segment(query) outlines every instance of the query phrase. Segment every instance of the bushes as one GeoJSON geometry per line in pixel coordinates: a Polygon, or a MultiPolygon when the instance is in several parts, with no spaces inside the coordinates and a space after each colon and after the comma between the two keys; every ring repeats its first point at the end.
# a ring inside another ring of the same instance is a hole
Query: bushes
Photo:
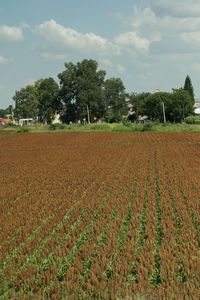
{"type": "Polygon", "coordinates": [[[25,127],[21,126],[23,127],[21,127],[17,129],[17,133],[25,133],[30,131],[29,128],[25,127]]]}
{"type": "Polygon", "coordinates": [[[65,129],[65,125],[63,124],[55,123],[57,124],[50,124],[48,128],[50,131],[60,130],[64,130],[65,129]]]}
{"type": "Polygon", "coordinates": [[[190,124],[200,124],[200,117],[196,116],[189,116],[184,119],[185,123],[190,124]]]}

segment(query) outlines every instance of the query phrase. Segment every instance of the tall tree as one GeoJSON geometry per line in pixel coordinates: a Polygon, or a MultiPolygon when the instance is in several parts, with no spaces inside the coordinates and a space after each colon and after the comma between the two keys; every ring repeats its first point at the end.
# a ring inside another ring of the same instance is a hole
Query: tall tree
{"type": "Polygon", "coordinates": [[[131,120],[134,121],[138,120],[139,115],[144,115],[145,113],[144,105],[144,101],[147,97],[151,95],[151,94],[147,92],[145,92],[136,94],[134,93],[130,94],[130,102],[133,106],[132,109],[134,113],[133,114],[131,120]]]}
{"type": "Polygon", "coordinates": [[[77,90],[76,100],[78,105],[77,107],[77,111],[80,117],[83,118],[87,116],[87,109],[89,109],[91,119],[95,118],[93,117],[99,118],[101,117],[103,108],[102,97],[102,87],[104,82],[104,78],[106,73],[102,70],[98,70],[98,63],[94,60],[89,60],[85,59],[77,64],[76,77],[76,92],[77,90]]]}
{"type": "Polygon", "coordinates": [[[167,104],[169,100],[169,93],[159,92],[158,92],[156,93],[151,94],[144,98],[143,102],[142,109],[143,114],[148,116],[149,119],[154,121],[157,120],[163,122],[163,102],[165,106],[165,111],[167,108],[167,104]]]}
{"type": "Polygon", "coordinates": [[[193,100],[194,100],[194,91],[191,80],[189,76],[190,75],[187,75],[185,80],[184,89],[185,90],[189,93],[193,100]]]}
{"type": "Polygon", "coordinates": [[[62,107],[61,110],[61,117],[64,122],[68,123],[71,121],[73,122],[77,120],[76,101],[76,86],[75,88],[76,80],[76,65],[71,62],[69,63],[65,63],[65,70],[61,73],[57,74],[60,82],[60,87],[59,94],[58,96],[62,107]]]}
{"type": "Polygon", "coordinates": [[[101,70],[98,70],[98,65],[96,61],[92,60],[85,59],[77,64],[69,63],[64,64],[66,69],[61,73],[57,75],[60,81],[60,86],[59,99],[63,106],[63,111],[62,116],[63,120],[67,122],[71,121],[73,122],[83,118],[87,119],[88,110],[89,110],[91,119],[95,117],[99,118],[102,114],[103,109],[102,92],[102,88],[104,81],[105,71],[101,70]]]}
{"type": "Polygon", "coordinates": [[[38,104],[38,116],[40,121],[44,123],[50,123],[52,120],[54,115],[59,109],[58,95],[59,87],[58,85],[53,78],[49,78],[37,80],[35,84],[38,104]]]}
{"type": "Polygon", "coordinates": [[[178,89],[180,90],[174,90],[171,96],[172,102],[171,109],[170,107],[171,115],[171,116],[174,122],[179,122],[184,120],[184,118],[194,113],[194,100],[191,95],[187,91],[183,89],[178,89]]]}
{"type": "Polygon", "coordinates": [[[169,122],[179,122],[183,121],[185,117],[193,113],[194,110],[193,105],[193,100],[189,93],[183,89],[174,90],[172,93],[160,92],[152,94],[144,93],[139,94],[131,98],[135,111],[138,109],[140,115],[147,115],[149,119],[154,121],[157,120],[161,122],[165,121],[164,120],[163,111],[163,105],[164,103],[166,120],[169,122]]]}
{"type": "Polygon", "coordinates": [[[24,118],[36,118],[38,115],[38,103],[36,93],[36,89],[34,85],[27,85],[26,87],[21,89],[18,91],[16,91],[14,96],[13,97],[14,102],[15,100],[15,105],[14,114],[17,119],[24,118]]]}
{"type": "Polygon", "coordinates": [[[120,78],[111,78],[106,80],[104,85],[105,101],[105,115],[107,120],[111,122],[115,122],[120,121],[123,115],[127,115],[128,109],[126,101],[126,96],[124,84],[120,78]]]}
{"type": "Polygon", "coordinates": [[[13,105],[9,105],[7,108],[3,109],[1,107],[0,112],[0,117],[3,118],[7,117],[8,115],[12,115],[12,108],[11,110],[12,106],[13,105]]]}

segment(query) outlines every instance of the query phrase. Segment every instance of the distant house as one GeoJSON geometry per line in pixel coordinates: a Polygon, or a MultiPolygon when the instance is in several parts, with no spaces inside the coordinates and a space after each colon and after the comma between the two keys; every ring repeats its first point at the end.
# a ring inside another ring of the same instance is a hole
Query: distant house
{"type": "Polygon", "coordinates": [[[5,121],[4,118],[0,118],[0,125],[5,125],[5,121]]]}
{"type": "Polygon", "coordinates": [[[0,125],[5,125],[9,123],[10,121],[10,119],[6,118],[0,118],[0,125]]]}
{"type": "Polygon", "coordinates": [[[200,108],[200,100],[198,99],[196,99],[195,102],[194,107],[196,108],[200,108]]]}
{"type": "Polygon", "coordinates": [[[153,94],[156,93],[160,93],[161,91],[161,90],[157,88],[157,90],[156,88],[153,92],[153,94]]]}
{"type": "Polygon", "coordinates": [[[20,119],[19,120],[19,125],[23,126],[24,125],[30,125],[34,123],[34,122],[33,118],[22,118],[20,119]]]}
{"type": "Polygon", "coordinates": [[[194,107],[194,111],[195,115],[200,117],[200,100],[198,99],[196,99],[195,102],[194,107]]]}
{"type": "Polygon", "coordinates": [[[194,111],[195,115],[200,117],[200,106],[199,108],[195,108],[194,111]]]}

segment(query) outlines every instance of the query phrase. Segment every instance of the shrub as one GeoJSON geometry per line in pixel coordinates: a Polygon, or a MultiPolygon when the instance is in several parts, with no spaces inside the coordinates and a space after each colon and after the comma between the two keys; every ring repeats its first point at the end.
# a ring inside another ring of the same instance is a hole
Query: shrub
{"type": "Polygon", "coordinates": [[[200,117],[196,116],[189,116],[184,119],[185,123],[190,124],[200,124],[200,117]]]}
{"type": "Polygon", "coordinates": [[[18,128],[16,132],[19,133],[23,133],[31,131],[28,129],[30,128],[25,127],[21,126],[23,127],[18,128]]]}
{"type": "Polygon", "coordinates": [[[145,123],[143,126],[142,132],[143,131],[151,131],[153,126],[151,123],[145,123]]]}
{"type": "Polygon", "coordinates": [[[127,117],[123,117],[122,120],[121,120],[123,125],[127,127],[132,125],[131,124],[131,123],[127,117]]]}
{"type": "Polygon", "coordinates": [[[48,128],[48,129],[52,131],[59,130],[64,130],[65,129],[65,125],[63,124],[56,123],[58,124],[50,124],[48,128]]]}

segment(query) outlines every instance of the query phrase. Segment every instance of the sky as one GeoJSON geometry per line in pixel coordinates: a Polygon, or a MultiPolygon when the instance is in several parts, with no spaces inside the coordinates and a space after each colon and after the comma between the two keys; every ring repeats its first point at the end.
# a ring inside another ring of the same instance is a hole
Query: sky
{"type": "Polygon", "coordinates": [[[33,84],[37,79],[52,77],[58,82],[57,75],[65,69],[64,62],[72,62],[76,63],[84,59],[95,59],[98,63],[99,69],[106,70],[106,78],[118,77],[122,79],[127,91],[138,93],[143,91],[152,92],[156,89],[163,91],[170,91],[174,88],[179,88],[183,86],[187,74],[191,78],[196,98],[200,99],[200,0],[194,0],[66,0],[0,0],[0,108],[4,108],[11,104],[14,105],[13,97],[15,92],[29,84],[33,84]]]}

